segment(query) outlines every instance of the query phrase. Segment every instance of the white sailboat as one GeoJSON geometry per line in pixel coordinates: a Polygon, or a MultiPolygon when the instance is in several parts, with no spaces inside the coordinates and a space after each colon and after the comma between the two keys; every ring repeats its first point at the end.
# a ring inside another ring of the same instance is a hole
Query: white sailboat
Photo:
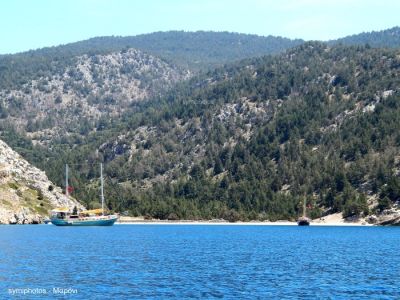
{"type": "MultiPolygon", "coordinates": [[[[52,210],[51,223],[57,226],[110,226],[114,224],[118,219],[118,215],[114,214],[113,215],[105,214],[104,203],[104,192],[103,169],[103,164],[100,164],[100,175],[101,187],[100,194],[102,205],[102,209],[96,209],[83,211],[76,214],[70,212],[69,208],[60,208],[52,210]]],[[[68,171],[68,165],[66,165],[66,196],[69,196],[68,171]]]]}

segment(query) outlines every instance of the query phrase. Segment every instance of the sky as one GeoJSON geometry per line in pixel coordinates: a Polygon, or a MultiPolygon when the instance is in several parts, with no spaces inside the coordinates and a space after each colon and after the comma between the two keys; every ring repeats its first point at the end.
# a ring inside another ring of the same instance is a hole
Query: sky
{"type": "Polygon", "coordinates": [[[266,36],[270,35],[309,40],[328,40],[362,32],[382,30],[400,25],[400,1],[396,0],[0,0],[0,54],[12,53],[84,40],[92,37],[113,35],[122,36],[134,35],[159,31],[177,30],[194,31],[201,30],[224,31],[254,34],[266,36]]]}

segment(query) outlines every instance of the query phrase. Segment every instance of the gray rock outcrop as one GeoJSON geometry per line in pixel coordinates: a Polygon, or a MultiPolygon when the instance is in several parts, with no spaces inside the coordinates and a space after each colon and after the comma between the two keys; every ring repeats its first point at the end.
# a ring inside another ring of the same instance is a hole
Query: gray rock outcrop
{"type": "Polygon", "coordinates": [[[41,223],[44,217],[48,215],[50,210],[56,207],[67,207],[71,209],[76,205],[79,209],[83,209],[82,205],[78,203],[75,199],[65,196],[60,188],[56,186],[49,180],[44,172],[31,165],[17,153],[10,148],[7,144],[0,140],[0,224],[34,224],[41,223]]]}

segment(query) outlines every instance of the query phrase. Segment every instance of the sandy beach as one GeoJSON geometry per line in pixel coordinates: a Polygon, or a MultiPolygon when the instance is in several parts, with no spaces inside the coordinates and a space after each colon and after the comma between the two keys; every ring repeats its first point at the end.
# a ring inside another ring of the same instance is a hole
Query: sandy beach
{"type": "MultiPolygon", "coordinates": [[[[223,225],[238,226],[297,226],[297,222],[289,221],[285,220],[281,220],[273,222],[269,221],[229,222],[221,219],[209,220],[162,220],[152,219],[148,220],[141,217],[129,217],[121,216],[115,224],[120,225],[189,225],[218,225],[225,226],[223,225]]],[[[310,226],[374,226],[366,222],[362,219],[352,222],[346,221],[343,217],[341,213],[329,215],[319,219],[311,220],[310,226]]]]}

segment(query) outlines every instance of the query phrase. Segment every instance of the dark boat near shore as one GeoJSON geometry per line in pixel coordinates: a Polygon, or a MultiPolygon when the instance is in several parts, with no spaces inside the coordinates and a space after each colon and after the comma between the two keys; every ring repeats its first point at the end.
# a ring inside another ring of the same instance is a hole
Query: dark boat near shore
{"type": "Polygon", "coordinates": [[[300,226],[309,226],[310,224],[310,219],[306,217],[301,217],[297,220],[297,224],[300,226]]]}
{"type": "Polygon", "coordinates": [[[302,216],[298,218],[297,222],[298,226],[309,226],[310,224],[310,220],[306,215],[306,198],[304,198],[303,207],[303,214],[302,216]]]}

